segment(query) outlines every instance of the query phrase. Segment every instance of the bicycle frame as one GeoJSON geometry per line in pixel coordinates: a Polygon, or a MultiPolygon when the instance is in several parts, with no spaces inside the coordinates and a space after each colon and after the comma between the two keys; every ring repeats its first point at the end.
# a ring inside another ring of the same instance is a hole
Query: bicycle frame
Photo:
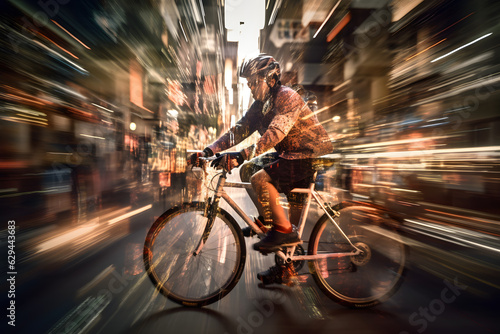
{"type": "MultiPolygon", "coordinates": [[[[301,238],[310,209],[311,201],[314,199],[337,229],[353,248],[355,250],[351,252],[330,253],[311,255],[293,255],[295,250],[295,246],[288,247],[286,256],[281,250],[276,252],[278,256],[288,263],[295,261],[324,259],[328,258],[354,256],[362,253],[350,240],[337,223],[332,216],[321,202],[320,196],[315,189],[315,182],[313,181],[308,188],[294,188],[292,192],[307,194],[307,201],[302,211],[298,227],[298,234],[301,238]]],[[[264,233],[259,227],[238,205],[235,201],[231,199],[224,189],[224,187],[239,188],[250,188],[252,184],[243,182],[227,182],[227,171],[223,170],[216,187],[213,197],[213,202],[209,205],[218,205],[222,197],[228,204],[260,237],[264,237],[264,233]]],[[[197,253],[201,250],[204,242],[201,242],[196,252],[197,253]]],[[[316,171],[313,180],[316,179],[316,171]]]]}
{"type": "MultiPolygon", "coordinates": [[[[242,276],[247,256],[246,242],[236,215],[262,237],[266,228],[258,221],[254,222],[230,196],[225,187],[249,188],[250,183],[227,182],[227,161],[221,161],[224,157],[212,165],[223,168],[222,173],[215,175],[208,186],[205,201],[198,199],[169,209],[156,220],[148,231],[143,250],[143,259],[148,276],[157,290],[169,299],[182,305],[201,307],[218,301],[232,291],[242,276]],[[231,212],[226,205],[220,206],[221,198],[237,213],[231,212]]],[[[302,194],[304,204],[297,226],[300,237],[309,232],[309,215],[313,199],[324,213],[311,230],[308,241],[307,254],[298,240],[294,243],[273,248],[275,266],[286,266],[287,272],[283,283],[295,283],[291,276],[300,275],[305,261],[309,262],[309,271],[314,281],[325,295],[342,305],[359,308],[377,305],[391,296],[401,284],[405,267],[406,251],[403,241],[391,232],[396,229],[389,225],[387,230],[391,235],[384,236],[385,232],[379,231],[384,223],[378,220],[374,221],[371,216],[363,217],[366,208],[350,204],[339,212],[324,202],[323,193],[315,190],[315,179],[307,187],[294,189],[293,192],[302,194]]],[[[264,285],[268,283],[282,283],[278,280],[268,281],[259,278],[264,285]]]]}

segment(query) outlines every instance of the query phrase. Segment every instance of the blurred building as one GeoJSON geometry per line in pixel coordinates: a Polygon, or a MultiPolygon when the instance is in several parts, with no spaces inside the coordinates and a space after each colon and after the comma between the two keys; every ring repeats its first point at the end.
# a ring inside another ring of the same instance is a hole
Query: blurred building
{"type": "Polygon", "coordinates": [[[356,0],[280,1],[161,0],[133,2],[123,0],[52,2],[29,0],[10,0],[1,4],[1,147],[0,153],[2,214],[15,213],[34,226],[57,221],[79,224],[109,208],[162,202],[161,209],[190,197],[186,189],[192,177],[186,169],[186,151],[202,149],[241,116],[252,101],[244,80],[237,78],[238,63],[247,52],[271,53],[281,64],[283,85],[302,85],[315,99],[315,112],[335,143],[337,164],[328,184],[348,190],[363,199],[399,210],[420,207],[422,203],[478,211],[488,215],[500,215],[495,205],[500,199],[498,155],[500,139],[498,49],[500,7],[497,1],[431,0],[356,0]]]}

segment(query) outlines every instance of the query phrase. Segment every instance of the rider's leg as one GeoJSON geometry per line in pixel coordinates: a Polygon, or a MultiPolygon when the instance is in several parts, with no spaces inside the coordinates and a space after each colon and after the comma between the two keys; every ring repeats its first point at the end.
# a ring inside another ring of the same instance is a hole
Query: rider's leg
{"type": "MultiPolygon", "coordinates": [[[[241,166],[239,170],[240,178],[242,182],[250,182],[251,177],[260,170],[264,168],[264,165],[268,164],[276,160],[278,157],[277,153],[273,152],[259,156],[247,162],[241,166]]],[[[259,201],[258,196],[253,188],[246,188],[247,193],[257,209],[260,216],[265,217],[264,213],[264,209],[259,201]]]]}
{"type": "Polygon", "coordinates": [[[259,203],[263,209],[264,216],[267,221],[268,215],[267,208],[269,208],[275,230],[282,233],[288,233],[292,232],[292,226],[286,214],[284,209],[280,204],[280,198],[279,193],[275,186],[272,184],[272,180],[265,170],[261,170],[253,175],[251,179],[252,186],[258,196],[259,203]]]}
{"type": "MultiPolygon", "coordinates": [[[[309,185],[310,176],[314,174],[310,160],[298,161],[293,161],[282,159],[277,161],[252,177],[252,184],[255,184],[254,188],[258,188],[259,184],[263,188],[260,192],[256,189],[259,194],[268,195],[263,198],[266,203],[279,205],[278,190],[283,191],[287,196],[288,201],[290,205],[290,221],[287,220],[282,207],[277,208],[273,208],[273,218],[279,223],[259,242],[254,244],[253,248],[265,254],[279,249],[285,245],[290,245],[299,243],[300,239],[296,231],[294,231],[290,222],[297,226],[300,219],[303,205],[306,194],[291,193],[292,188],[305,188],[309,185]],[[281,233],[275,229],[280,225],[280,221],[285,221],[291,233],[281,233]],[[267,192],[262,191],[267,187],[267,192]],[[283,216],[279,217],[282,212],[283,216]]],[[[278,283],[287,283],[291,277],[289,273],[287,275],[287,269],[293,269],[293,264],[290,268],[277,265],[265,271],[258,274],[257,277],[263,284],[278,283]]]]}
{"type": "MultiPolygon", "coordinates": [[[[258,170],[262,169],[262,167],[257,165],[255,161],[254,160],[256,159],[253,159],[249,161],[244,163],[239,169],[239,173],[240,179],[243,182],[250,182],[250,180],[251,176],[257,172],[258,170]]],[[[256,199],[256,195],[253,189],[246,188],[247,191],[249,195],[252,199],[253,200],[254,196],[256,199]]]]}
{"type": "Polygon", "coordinates": [[[288,195],[287,193],[287,198],[289,205],[289,219],[291,223],[295,226],[298,226],[302,212],[304,201],[307,196],[306,194],[296,193],[289,193],[288,195]]]}
{"type": "MultiPolygon", "coordinates": [[[[255,158],[242,165],[239,170],[240,178],[242,182],[249,182],[253,174],[264,168],[265,165],[273,162],[280,157],[275,153],[268,153],[255,158]]],[[[290,206],[289,213],[289,220],[293,225],[298,226],[302,212],[303,204],[307,195],[298,193],[288,193],[287,198],[290,206]]],[[[261,204],[255,191],[251,188],[246,188],[247,193],[257,209],[260,216],[265,219],[264,209],[261,204]]],[[[270,212],[268,212],[267,223],[272,223],[272,218],[270,212]]],[[[309,184],[299,184],[293,186],[300,187],[307,187],[309,184]]]]}

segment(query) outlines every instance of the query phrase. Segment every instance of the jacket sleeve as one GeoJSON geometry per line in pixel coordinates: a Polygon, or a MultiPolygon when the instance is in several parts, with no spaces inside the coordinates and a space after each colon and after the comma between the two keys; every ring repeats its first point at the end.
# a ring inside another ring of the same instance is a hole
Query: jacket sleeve
{"type": "Polygon", "coordinates": [[[259,155],[273,148],[285,138],[297,121],[297,120],[303,109],[306,105],[298,94],[281,94],[277,96],[275,101],[276,115],[271,122],[268,128],[256,144],[255,151],[255,155],[259,155]]]}
{"type": "Polygon", "coordinates": [[[238,122],[212,144],[208,146],[212,151],[213,153],[217,153],[223,151],[232,147],[236,145],[242,141],[247,138],[256,131],[259,123],[258,113],[261,113],[262,107],[262,103],[258,101],[255,101],[245,114],[238,122]]]}

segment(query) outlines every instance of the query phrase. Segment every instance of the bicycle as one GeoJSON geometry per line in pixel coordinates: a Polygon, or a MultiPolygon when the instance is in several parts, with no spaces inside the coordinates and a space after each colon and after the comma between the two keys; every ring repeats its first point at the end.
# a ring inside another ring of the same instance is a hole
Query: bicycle
{"type": "MultiPolygon", "coordinates": [[[[190,202],[169,209],[156,220],[149,230],[145,241],[143,257],[146,271],[156,289],[169,299],[184,306],[202,307],[220,300],[230,292],[238,282],[243,272],[246,256],[246,246],[242,231],[236,220],[225,210],[219,207],[220,199],[224,199],[243,221],[250,226],[259,237],[265,236],[263,229],[246,214],[225,192],[224,187],[249,187],[250,183],[226,181],[231,168],[223,167],[212,195],[208,196],[206,202],[190,202]]],[[[385,301],[397,290],[402,281],[406,258],[406,247],[397,233],[390,220],[372,208],[355,205],[336,210],[328,203],[323,204],[320,195],[315,188],[316,172],[308,188],[297,188],[292,191],[307,194],[297,231],[302,240],[302,236],[312,200],[314,200],[324,213],[315,224],[310,235],[307,254],[301,245],[285,247],[275,252],[275,262],[292,265],[299,270],[306,260],[315,282],[326,295],[341,305],[357,308],[370,307],[385,301]]]]}

